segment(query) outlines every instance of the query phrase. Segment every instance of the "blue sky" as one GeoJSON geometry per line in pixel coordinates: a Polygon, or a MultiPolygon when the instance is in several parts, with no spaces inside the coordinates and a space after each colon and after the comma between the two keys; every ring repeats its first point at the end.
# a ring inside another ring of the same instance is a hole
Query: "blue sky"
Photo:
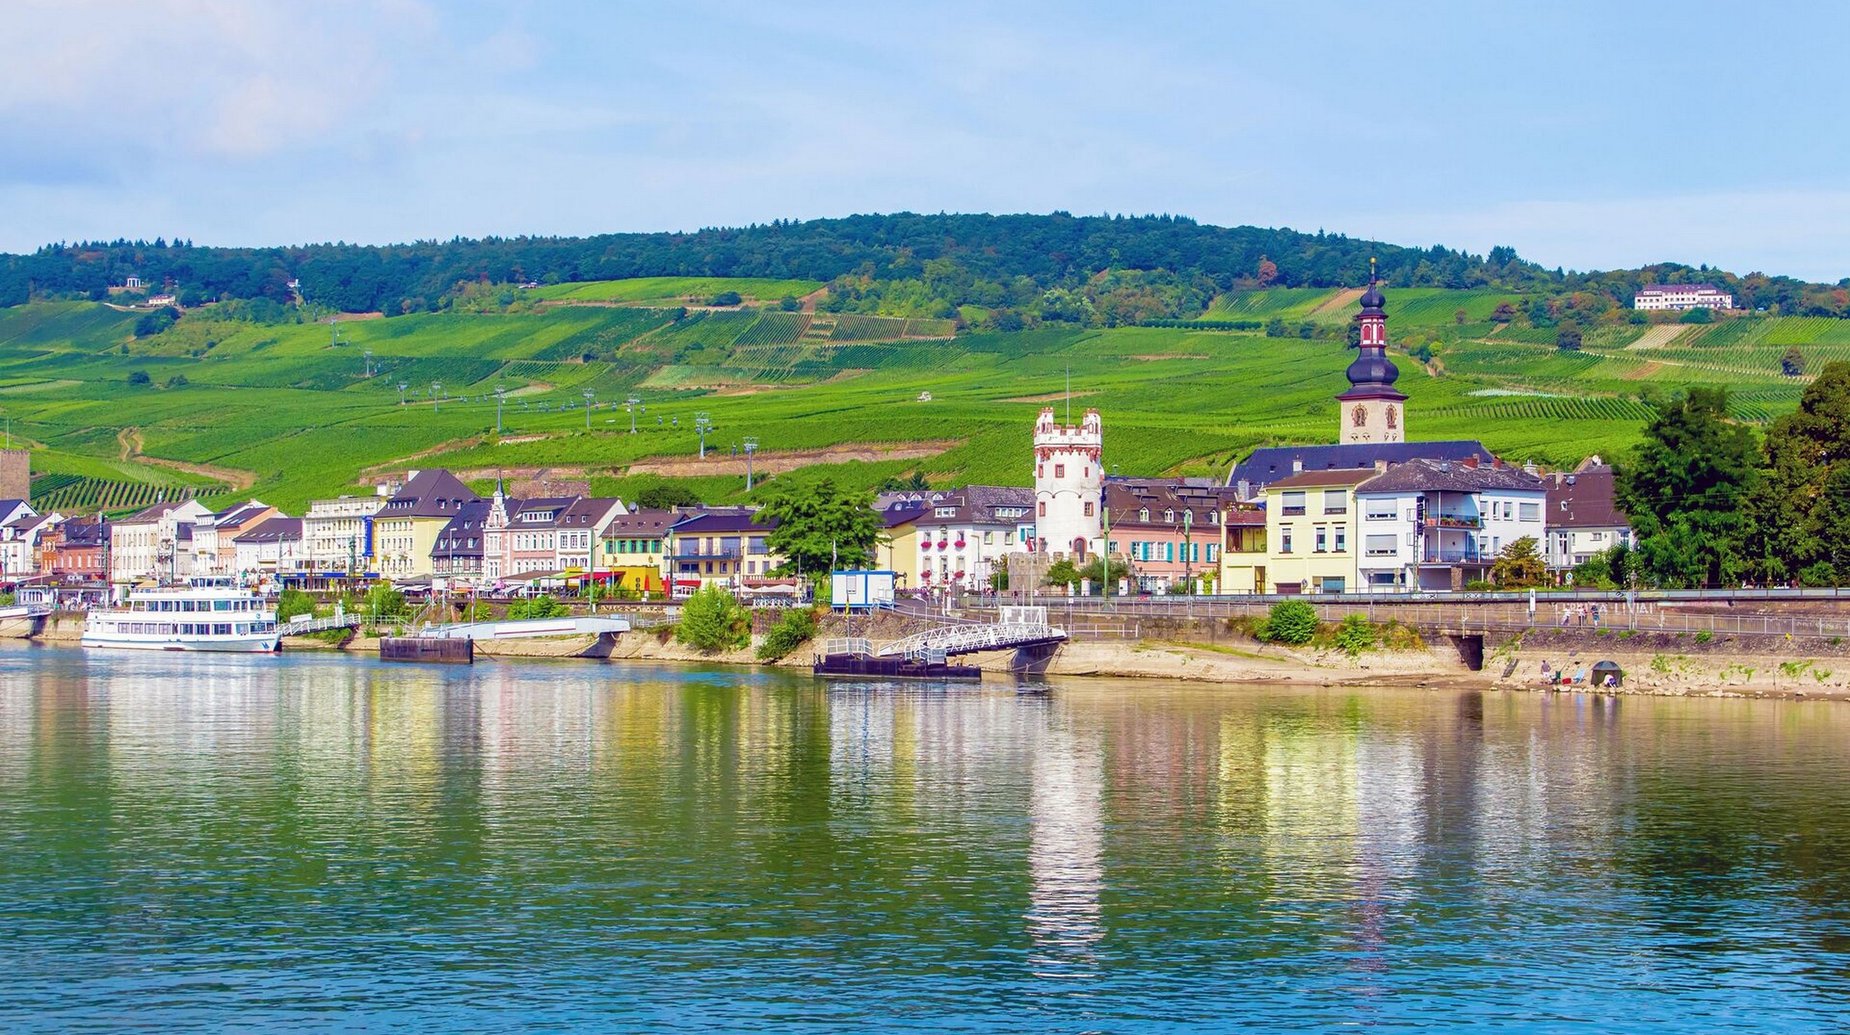
{"type": "Polygon", "coordinates": [[[1548,266],[1611,268],[1667,259],[1834,281],[1850,275],[1850,138],[1841,131],[1837,4],[1782,4],[1774,14],[1732,4],[927,4],[491,3],[138,0],[131,4],[14,0],[0,45],[0,250],[26,250],[48,241],[161,235],[223,245],[677,229],[877,211],[1176,212],[1210,223],[1275,225],[1482,251],[1503,243],[1548,266]]]}

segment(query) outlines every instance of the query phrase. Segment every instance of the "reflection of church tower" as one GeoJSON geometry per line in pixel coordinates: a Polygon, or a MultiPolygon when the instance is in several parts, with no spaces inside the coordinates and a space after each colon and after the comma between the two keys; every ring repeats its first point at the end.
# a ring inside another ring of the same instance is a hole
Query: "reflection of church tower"
{"type": "Polygon", "coordinates": [[[1393,386],[1400,373],[1387,355],[1385,300],[1373,273],[1371,259],[1371,276],[1368,289],[1361,299],[1359,354],[1345,372],[1352,388],[1336,397],[1340,403],[1339,442],[1343,444],[1362,443],[1396,443],[1405,441],[1403,405],[1407,397],[1393,386]]]}

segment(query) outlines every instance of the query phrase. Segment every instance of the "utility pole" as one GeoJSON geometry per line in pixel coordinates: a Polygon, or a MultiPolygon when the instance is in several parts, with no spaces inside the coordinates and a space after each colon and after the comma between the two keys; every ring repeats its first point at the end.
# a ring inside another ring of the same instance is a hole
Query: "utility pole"
{"type": "Polygon", "coordinates": [[[631,424],[630,433],[634,435],[637,431],[636,420],[637,413],[641,406],[641,401],[638,396],[632,395],[626,399],[626,410],[628,410],[631,418],[631,424]]]}
{"type": "Polygon", "coordinates": [[[753,479],[752,458],[759,444],[755,437],[747,437],[742,440],[742,446],[746,456],[748,472],[746,491],[751,492],[754,483],[753,479]]]}
{"type": "Polygon", "coordinates": [[[1189,586],[1189,592],[1191,596],[1196,592],[1192,576],[1192,507],[1185,506],[1183,515],[1184,541],[1185,580],[1189,586]]]}
{"type": "Polygon", "coordinates": [[[402,408],[406,403],[405,394],[409,386],[407,382],[399,382],[397,386],[400,397],[400,404],[402,408]]]}
{"type": "Polygon", "coordinates": [[[595,392],[588,388],[583,390],[581,394],[585,400],[585,427],[588,432],[591,427],[591,414],[595,397],[595,392]]]}
{"type": "Polygon", "coordinates": [[[369,348],[363,351],[365,376],[370,378],[374,374],[373,365],[373,351],[369,348]]]}
{"type": "Polygon", "coordinates": [[[433,413],[438,412],[440,406],[442,386],[441,382],[432,382],[431,389],[433,404],[433,413]]]}
{"type": "Polygon", "coordinates": [[[705,440],[707,435],[712,429],[712,422],[707,412],[700,412],[695,415],[694,425],[700,440],[699,458],[704,460],[706,444],[705,440]]]}
{"type": "Polygon", "coordinates": [[[506,393],[505,387],[497,387],[494,392],[497,405],[497,417],[496,432],[497,436],[501,435],[503,430],[503,409],[506,393]]]}

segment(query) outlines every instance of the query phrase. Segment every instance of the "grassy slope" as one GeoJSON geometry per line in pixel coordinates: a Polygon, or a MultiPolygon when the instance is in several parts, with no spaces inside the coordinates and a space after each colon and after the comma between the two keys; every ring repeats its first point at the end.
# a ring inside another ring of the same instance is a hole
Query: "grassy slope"
{"type": "Polygon", "coordinates": [[[616,280],[567,283],[534,289],[533,296],[548,300],[607,301],[631,303],[701,301],[726,291],[735,291],[745,298],[774,302],[786,296],[801,297],[822,287],[820,282],[801,280],[782,280],[755,278],[654,277],[616,280]]]}
{"type": "MultiPolygon", "coordinates": [[[[138,426],[150,456],[253,471],[264,499],[290,507],[352,486],[366,468],[387,464],[590,467],[600,488],[636,488],[645,482],[616,476],[638,458],[694,454],[693,414],[709,412],[719,429],[708,441],[723,454],[744,435],[756,436],[763,451],[938,438],[962,443],[933,459],[845,464],[781,478],[833,476],[862,485],[915,467],[946,481],[1024,482],[1027,429],[1043,397],[1061,393],[1069,369],[1079,406],[1097,405],[1105,417],[1110,462],[1126,473],[1218,473],[1238,452],[1265,442],[1330,441],[1335,432],[1333,397],[1350,354],[1338,343],[1183,329],[1046,330],[888,344],[772,341],[749,315],[718,314],[673,325],[664,314],[626,309],[567,308],[514,316],[429,315],[343,324],[341,346],[331,347],[324,326],[231,324],[199,310],[157,339],[129,340],[133,318],[94,305],[56,304],[0,310],[0,407],[13,417],[15,434],[41,445],[37,469],[124,480],[201,481],[199,476],[119,460],[118,429],[138,426]],[[511,390],[503,416],[508,435],[533,440],[490,444],[497,386],[511,390]],[[649,407],[632,436],[620,402],[633,393],[649,407]],[[180,373],[190,384],[170,389],[127,384],[138,369],[160,384],[180,373]],[[585,431],[584,390],[600,401],[585,431]],[[432,381],[442,381],[446,402],[428,401],[432,381]],[[364,376],[367,349],[379,373],[364,376]]],[[[1472,321],[1496,305],[1496,293],[1402,292],[1390,295],[1391,330],[1402,340],[1439,339],[1444,375],[1435,377],[1400,355],[1411,432],[1418,438],[1477,437],[1508,457],[1568,465],[1591,451],[1613,456],[1629,447],[1650,410],[1635,400],[1645,388],[1720,382],[1735,390],[1737,416],[1761,422],[1793,406],[1802,384],[1779,373],[1779,358],[1795,339],[1814,370],[1828,358],[1850,359],[1850,326],[1796,319],[1692,329],[1661,348],[1627,349],[1635,328],[1601,329],[1578,356],[1558,353],[1547,335],[1454,321],[1460,307],[1472,321]]],[[[1241,299],[1242,313],[1312,312],[1327,292],[1241,299]]],[[[717,474],[705,484],[716,495],[742,492],[742,478],[717,474]]]]}

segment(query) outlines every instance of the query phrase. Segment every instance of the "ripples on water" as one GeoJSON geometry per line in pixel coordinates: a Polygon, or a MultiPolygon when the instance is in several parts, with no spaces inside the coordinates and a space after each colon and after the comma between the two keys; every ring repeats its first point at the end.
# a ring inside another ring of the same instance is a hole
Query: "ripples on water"
{"type": "Polygon", "coordinates": [[[756,1028],[1088,1031],[1465,1027],[1509,1031],[1839,1030],[1846,1024],[1850,821],[1844,705],[1181,686],[1145,682],[1063,681],[1034,689],[824,685],[791,675],[586,664],[389,667],[345,657],[188,658],[9,647],[0,649],[0,1015],[9,1030],[93,1028],[756,1028]]]}

